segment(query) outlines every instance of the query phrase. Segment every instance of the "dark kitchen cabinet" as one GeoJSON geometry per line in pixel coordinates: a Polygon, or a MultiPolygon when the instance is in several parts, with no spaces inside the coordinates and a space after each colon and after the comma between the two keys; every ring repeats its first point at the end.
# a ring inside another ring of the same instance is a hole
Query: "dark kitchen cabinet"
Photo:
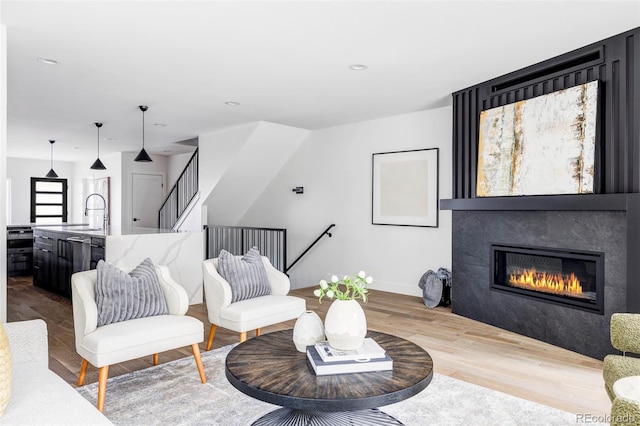
{"type": "Polygon", "coordinates": [[[35,285],[67,297],[71,296],[71,277],[73,273],[85,270],[94,269],[99,259],[104,257],[104,238],[94,237],[80,234],[40,230],[36,228],[34,232],[34,266],[33,281],[35,285]]]}
{"type": "Polygon", "coordinates": [[[68,237],[64,234],[61,234],[56,240],[54,254],[55,252],[55,278],[52,282],[52,286],[54,291],[70,298],[71,289],[70,286],[70,278],[73,272],[73,244],[65,239],[68,237]]]}
{"type": "Polygon", "coordinates": [[[89,269],[95,269],[99,260],[104,260],[105,256],[105,238],[92,237],[91,240],[90,261],[90,265],[89,269]]]}
{"type": "Polygon", "coordinates": [[[7,277],[32,275],[33,263],[33,234],[30,226],[22,226],[8,225],[7,230],[7,277]]]}
{"type": "Polygon", "coordinates": [[[39,287],[47,289],[51,287],[55,272],[54,269],[55,262],[54,261],[53,250],[55,239],[50,232],[39,230],[34,230],[33,237],[33,284],[39,287]]]}

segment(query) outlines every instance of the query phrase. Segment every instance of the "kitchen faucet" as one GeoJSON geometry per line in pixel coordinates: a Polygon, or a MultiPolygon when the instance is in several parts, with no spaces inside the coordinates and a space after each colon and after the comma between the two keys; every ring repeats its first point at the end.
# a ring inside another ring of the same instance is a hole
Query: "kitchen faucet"
{"type": "Polygon", "coordinates": [[[88,217],[88,211],[91,210],[102,210],[103,212],[103,227],[102,229],[106,231],[107,227],[107,223],[108,217],[106,200],[105,199],[101,194],[97,193],[92,193],[87,196],[87,197],[85,201],[85,208],[84,215],[88,217]],[[103,203],[103,207],[101,208],[88,208],[88,203],[89,199],[93,196],[97,196],[102,199],[103,203]]]}

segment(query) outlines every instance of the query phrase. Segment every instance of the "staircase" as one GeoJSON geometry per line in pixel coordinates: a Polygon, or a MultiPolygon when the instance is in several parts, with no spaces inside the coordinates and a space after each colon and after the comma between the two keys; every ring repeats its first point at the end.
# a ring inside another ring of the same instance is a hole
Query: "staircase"
{"type": "Polygon", "coordinates": [[[174,227],[188,209],[190,205],[198,193],[199,184],[198,183],[198,150],[197,148],[174,185],[169,192],[164,202],[159,211],[158,220],[158,227],[162,229],[174,229],[174,227]]]}

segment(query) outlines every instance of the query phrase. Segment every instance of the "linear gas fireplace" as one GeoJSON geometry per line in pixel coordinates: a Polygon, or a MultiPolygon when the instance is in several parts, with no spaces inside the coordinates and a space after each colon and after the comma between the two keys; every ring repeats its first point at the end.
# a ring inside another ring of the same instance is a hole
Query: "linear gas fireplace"
{"type": "Polygon", "coordinates": [[[591,252],[537,247],[492,245],[492,289],[511,292],[597,313],[603,314],[604,276],[604,254],[599,252],[591,252]]]}

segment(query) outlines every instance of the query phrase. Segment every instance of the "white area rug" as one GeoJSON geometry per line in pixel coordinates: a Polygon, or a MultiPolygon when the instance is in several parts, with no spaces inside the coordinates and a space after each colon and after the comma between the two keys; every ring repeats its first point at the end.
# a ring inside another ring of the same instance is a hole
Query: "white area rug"
{"type": "MultiPolygon", "coordinates": [[[[193,357],[189,357],[109,379],[104,413],[115,425],[249,425],[264,414],[279,407],[256,400],[243,394],[228,383],[224,373],[224,360],[233,344],[213,351],[203,352],[202,356],[208,381],[204,386],[200,381],[193,357]]],[[[405,424],[419,426],[426,425],[576,425],[576,415],[444,376],[435,374],[433,380],[425,390],[410,399],[380,408],[405,424]]],[[[97,397],[97,382],[77,389],[79,393],[95,405],[97,397]]]]}

